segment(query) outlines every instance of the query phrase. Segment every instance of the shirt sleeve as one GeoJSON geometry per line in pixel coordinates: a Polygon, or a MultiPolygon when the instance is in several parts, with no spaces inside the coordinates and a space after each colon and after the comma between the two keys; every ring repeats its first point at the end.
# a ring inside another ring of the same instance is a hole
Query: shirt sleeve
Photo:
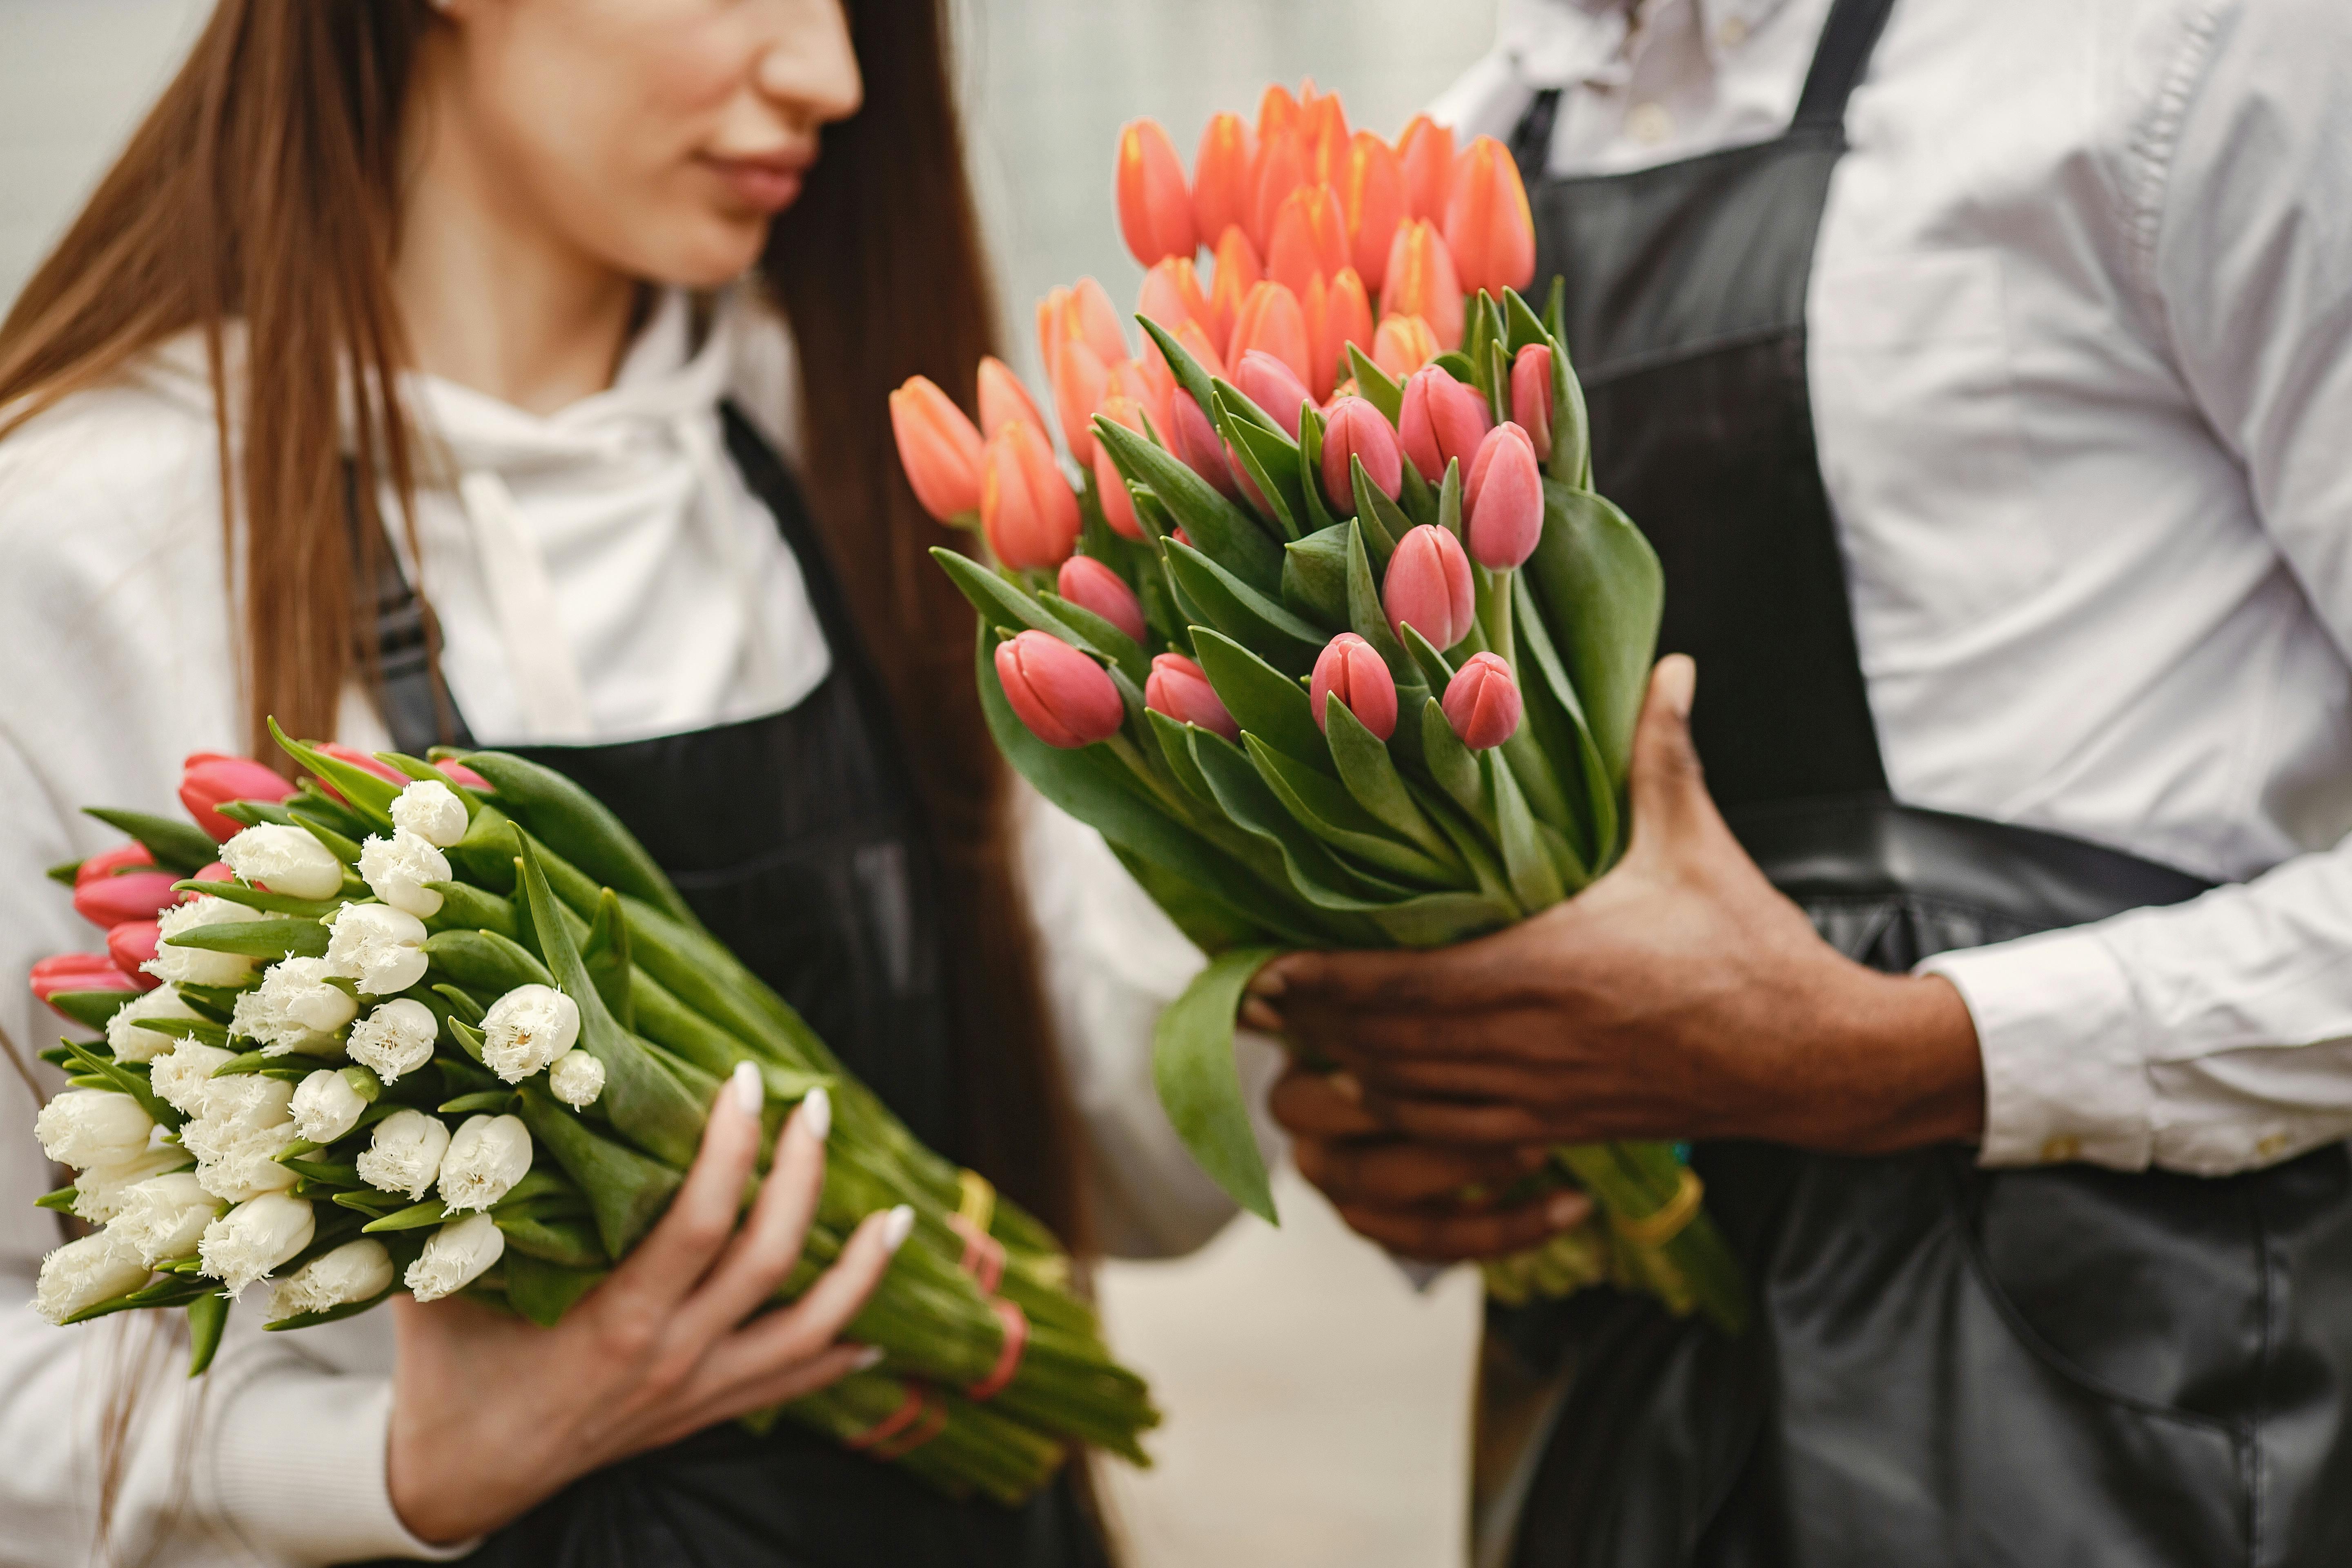
{"type": "MultiPolygon", "coordinates": [[[[2352,1134],[2352,844],[2326,814],[2342,795],[2315,781],[2248,779],[2279,816],[2306,817],[2306,841],[2328,845],[2189,903],[1928,961],[1961,990],[1979,1028],[1988,1088],[1984,1162],[2001,1164],[2082,1159],[2128,1170],[2152,1165],[2209,1175],[2254,1168],[2352,1134]]],[[[2208,428],[2178,438],[2218,440],[2239,464],[2285,574],[2330,630],[2341,657],[2352,645],[2352,79],[2340,64],[2352,49],[2352,11],[2330,0],[2290,0],[2190,10],[2117,177],[2139,275],[2135,281],[2208,428]]],[[[2282,672],[2278,701],[2297,700],[2297,686],[2282,672]]]]}

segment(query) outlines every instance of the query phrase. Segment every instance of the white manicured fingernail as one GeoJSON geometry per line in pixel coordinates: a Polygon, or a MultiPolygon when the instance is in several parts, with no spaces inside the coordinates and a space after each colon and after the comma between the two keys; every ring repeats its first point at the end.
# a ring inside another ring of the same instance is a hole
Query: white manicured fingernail
{"type": "Polygon", "coordinates": [[[886,1250],[893,1254],[901,1247],[911,1233],[915,1221],[915,1213],[910,1205],[901,1205],[890,1211],[886,1220],[882,1232],[886,1250]]]}
{"type": "Polygon", "coordinates": [[[755,1063],[746,1060],[738,1064],[732,1075],[732,1089],[738,1107],[745,1113],[756,1117],[763,1106],[764,1088],[759,1068],[755,1063]]]}
{"type": "Polygon", "coordinates": [[[799,1120],[811,1139],[822,1143],[828,1138],[832,1119],[829,1092],[822,1087],[810,1089],[802,1102],[799,1120]]]}
{"type": "Polygon", "coordinates": [[[852,1363],[852,1370],[858,1372],[868,1370],[881,1363],[886,1353],[881,1346],[868,1346],[862,1350],[852,1363]]]}

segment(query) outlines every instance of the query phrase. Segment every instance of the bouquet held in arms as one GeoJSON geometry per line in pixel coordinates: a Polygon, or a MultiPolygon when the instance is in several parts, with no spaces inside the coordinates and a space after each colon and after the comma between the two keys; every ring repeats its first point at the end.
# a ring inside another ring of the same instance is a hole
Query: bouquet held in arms
{"type": "Polygon", "coordinates": [[[35,967],[35,993],[100,1037],[44,1053],[70,1076],[36,1125],[43,1150],[79,1175],[41,1203],[100,1228],[48,1256],[35,1305],[59,1324],[136,1308],[184,1308],[200,1373],[216,1350],[231,1300],[266,1284],[270,1329],[295,1329],[369,1310],[403,1289],[423,1301],[461,1292],[549,1325],[601,1280],[659,1217],[694,1156],[715,1094],[746,1063],[759,1075],[771,1141],[793,1104],[821,1089],[832,1105],[826,1184],[803,1257],[779,1299],[806,1290],[866,1215],[903,1205],[913,1228],[849,1334],[885,1352],[877,1365],[751,1421],[792,1418],[952,1491],[1017,1501],[1050,1479],[1073,1444],[1089,1443],[1146,1463],[1137,1436],[1158,1420],[1140,1379],[1110,1360],[1091,1310],[1067,1289],[1067,1258],[1039,1223],[919,1144],[782,1001],[714,940],[621,823],[562,774],[495,751],[432,762],[285,742],[310,778],[298,789],[250,759],[191,757],[180,792],[195,823],[93,809],[133,842],[51,872],[107,935],[105,953],[54,957],[35,967]]]}
{"type": "MultiPolygon", "coordinates": [[[[1637,529],[1593,489],[1581,395],[1561,339],[1558,294],[1540,318],[1517,293],[1534,275],[1533,223],[1514,162],[1491,137],[1454,151],[1448,130],[1417,118],[1396,144],[1346,124],[1339,100],[1270,88],[1254,129],[1231,113],[1212,120],[1189,179],[1161,128],[1141,120],[1123,130],[1115,165],[1121,228],[1145,273],[1133,340],[1094,279],[1050,295],[1038,321],[1066,465],[1034,405],[1001,363],[980,364],[977,427],[937,385],[916,377],[891,399],[900,453],[916,494],[941,521],[977,531],[993,567],[950,550],[933,552],[980,611],[978,679],[995,740],[1046,797],[1101,831],[1141,885],[1213,959],[1160,1022],[1155,1070],[1163,1105],[1196,1159],[1241,1203],[1271,1220],[1274,1208],[1230,1054],[1235,1007],[1254,973],[1282,950],[1451,944],[1532,916],[1591,884],[1625,847],[1627,764],[1663,601],[1659,564],[1637,529]]],[[[1608,1218],[1486,1268],[1489,1290],[1511,1301],[1612,1280],[1737,1331],[1747,1309],[1737,1266],[1702,1209],[1697,1181],[1666,1143],[1567,1146],[1529,1184],[1580,1184],[1608,1218]]]]}

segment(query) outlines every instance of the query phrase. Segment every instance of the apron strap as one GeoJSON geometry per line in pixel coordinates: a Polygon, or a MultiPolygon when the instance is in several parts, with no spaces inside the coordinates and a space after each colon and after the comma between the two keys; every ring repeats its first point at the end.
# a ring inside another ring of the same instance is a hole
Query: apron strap
{"type": "Polygon", "coordinates": [[[1549,149],[1562,92],[1558,87],[1538,89],[1509,135],[1507,145],[1524,183],[1532,183],[1543,177],[1548,168],[1549,149]]]}
{"type": "Polygon", "coordinates": [[[1792,128],[1842,128],[1848,99],[1863,76],[1895,0],[1838,0],[1824,27],[1792,121],[1792,128]]]}

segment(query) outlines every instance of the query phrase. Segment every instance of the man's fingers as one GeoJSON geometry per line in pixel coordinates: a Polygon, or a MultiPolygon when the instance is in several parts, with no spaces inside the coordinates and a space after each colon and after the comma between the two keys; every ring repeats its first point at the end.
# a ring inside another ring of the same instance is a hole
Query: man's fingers
{"type": "Polygon", "coordinates": [[[745,1184],[752,1171],[761,1133],[759,1114],[763,1089],[757,1068],[747,1061],[740,1065],[714,1101],[697,1158],[664,1215],[617,1269],[603,1293],[613,1303],[638,1301],[667,1310],[694,1289],[731,1237],[745,1184]]]}
{"type": "Polygon", "coordinates": [[[1303,1138],[1294,1142],[1292,1153],[1299,1173],[1338,1204],[1398,1207],[1438,1200],[1459,1200],[1468,1188],[1501,1189],[1541,1168],[1548,1159],[1543,1150],[1469,1150],[1402,1142],[1339,1141],[1303,1138]]]}
{"type": "Polygon", "coordinates": [[[1525,1106],[1509,1103],[1467,1103],[1433,1100],[1395,1098],[1366,1089],[1366,1108],[1390,1127],[1412,1139],[1442,1144],[1516,1146],[1573,1141],[1561,1136],[1543,1115],[1525,1106]]]}
{"type": "Polygon", "coordinates": [[[1564,1190],[1536,1202],[1510,1208],[1465,1213],[1455,1208],[1339,1205],[1342,1218],[1358,1233],[1404,1257],[1441,1262],[1494,1258],[1528,1248],[1585,1221],[1592,1212],[1590,1199],[1580,1193],[1564,1190]]]}
{"type": "Polygon", "coordinates": [[[797,1262],[809,1225],[816,1210],[824,1178],[824,1140],[831,1123],[830,1100],[822,1087],[813,1089],[780,1131],[774,1159],[751,1211],[701,1287],[682,1304],[673,1323],[677,1331],[690,1338],[710,1338],[735,1325],[772,1295],[797,1262]]]}
{"type": "Polygon", "coordinates": [[[1301,1007],[1318,1006],[1348,1011],[1399,1010],[1444,1013],[1465,1007],[1489,1006],[1525,989],[1527,965],[1517,957],[1516,929],[1441,949],[1409,951],[1307,952],[1289,954],[1270,963],[1252,984],[1252,993],[1274,1004],[1286,1019],[1295,1021],[1301,1007]]]}
{"type": "Polygon", "coordinates": [[[1294,1064],[1286,1068],[1269,1094],[1268,1110],[1276,1121],[1294,1134],[1304,1137],[1332,1138],[1358,1136],[1386,1131],[1379,1121],[1364,1110],[1356,1080],[1347,1075],[1315,1072],[1294,1064]]]}

